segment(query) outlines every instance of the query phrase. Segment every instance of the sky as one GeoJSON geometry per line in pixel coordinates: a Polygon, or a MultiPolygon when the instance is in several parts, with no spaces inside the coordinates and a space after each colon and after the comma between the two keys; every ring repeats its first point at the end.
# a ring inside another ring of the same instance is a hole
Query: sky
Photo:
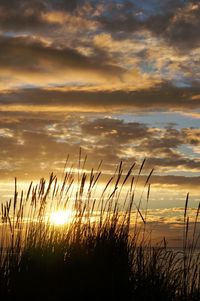
{"type": "Polygon", "coordinates": [[[92,0],[31,0],[0,0],[0,179],[2,196],[7,189],[2,183],[11,183],[16,175],[20,181],[27,181],[46,176],[52,171],[59,172],[63,167],[68,153],[72,161],[77,162],[79,147],[88,157],[88,168],[97,166],[99,161],[103,159],[103,171],[108,174],[113,172],[115,165],[122,160],[128,167],[134,162],[140,163],[147,157],[146,170],[147,174],[154,167],[152,198],[152,207],[158,208],[182,207],[187,191],[191,192],[191,206],[196,206],[199,200],[200,166],[200,7],[199,1],[176,0],[123,0],[102,1],[92,0]]]}

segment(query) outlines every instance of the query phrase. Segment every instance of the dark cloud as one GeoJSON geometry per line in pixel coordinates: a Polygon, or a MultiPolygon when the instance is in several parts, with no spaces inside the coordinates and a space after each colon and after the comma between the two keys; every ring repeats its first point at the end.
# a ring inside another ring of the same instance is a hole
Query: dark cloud
{"type": "Polygon", "coordinates": [[[182,176],[165,175],[161,176],[157,176],[153,175],[151,179],[151,183],[153,184],[164,185],[172,185],[176,184],[177,186],[181,186],[184,188],[195,188],[199,186],[200,181],[200,177],[198,176],[194,177],[182,176]]]}
{"type": "Polygon", "coordinates": [[[44,14],[56,12],[60,12],[73,13],[84,5],[87,2],[84,0],[36,0],[31,1],[27,0],[14,0],[8,1],[0,0],[0,26],[6,30],[10,30],[14,32],[19,31],[29,31],[29,32],[37,30],[37,32],[44,30],[50,34],[51,30],[55,30],[59,28],[57,23],[50,24],[47,20],[44,19],[44,14]]]}
{"type": "Polygon", "coordinates": [[[167,169],[171,169],[178,168],[179,170],[183,169],[182,170],[198,171],[200,167],[200,160],[187,158],[182,155],[176,155],[176,153],[174,157],[170,155],[169,157],[165,158],[166,157],[154,158],[149,158],[149,163],[151,166],[160,170],[163,168],[167,171],[167,169]]]}
{"type": "Polygon", "coordinates": [[[34,12],[38,14],[42,12],[44,12],[54,10],[61,10],[65,9],[71,11],[75,9],[79,6],[83,5],[87,2],[84,0],[31,0],[33,1],[25,0],[8,0],[10,1],[4,0],[0,0],[0,7],[1,9],[5,9],[7,12],[11,12],[16,11],[14,12],[18,13],[21,11],[22,16],[23,15],[27,13],[28,16],[28,12],[34,12]]]}
{"type": "Polygon", "coordinates": [[[139,13],[139,9],[135,9],[135,4],[130,1],[125,1],[122,3],[117,3],[117,1],[113,1],[110,3],[106,3],[104,9],[104,13],[96,18],[101,23],[105,30],[112,33],[123,32],[129,32],[129,33],[137,30],[141,28],[141,22],[135,16],[139,13]]]}
{"type": "Polygon", "coordinates": [[[4,0],[0,0],[0,7],[2,8],[13,9],[17,9],[24,8],[24,9],[28,7],[36,9],[44,9],[48,2],[52,2],[51,1],[39,0],[34,0],[30,2],[29,0],[12,0],[8,1],[4,0]]]}
{"type": "MultiPolygon", "coordinates": [[[[179,147],[189,144],[187,137],[185,135],[185,129],[177,129],[171,128],[159,129],[148,127],[145,124],[132,122],[125,122],[119,119],[105,118],[103,119],[97,119],[82,123],[81,128],[83,136],[90,138],[91,136],[96,138],[96,149],[94,153],[104,152],[105,151],[104,147],[110,147],[106,151],[106,155],[117,154],[118,160],[122,159],[125,161],[133,160],[134,156],[136,161],[138,156],[148,156],[148,161],[149,167],[160,170],[164,169],[165,171],[176,168],[190,170],[190,171],[194,170],[198,171],[200,167],[200,163],[199,159],[186,157],[185,154],[179,151],[179,147]],[[98,145],[102,146],[98,151],[98,145]]],[[[190,135],[196,134],[196,129],[190,129],[190,135]]],[[[114,162],[114,156],[112,160],[114,162]]]]}
{"type": "Polygon", "coordinates": [[[48,1],[42,0],[26,1],[28,0],[10,1],[2,1],[0,3],[0,27],[14,32],[18,30],[24,31],[45,30],[48,36],[53,31],[64,26],[53,22],[51,24],[43,18],[45,13],[62,12],[70,13],[77,16],[80,15],[84,18],[89,20],[98,21],[101,25],[100,29],[112,34],[117,38],[122,38],[126,33],[130,34],[131,32],[138,33],[143,29],[150,31],[157,37],[162,37],[165,41],[181,50],[199,47],[200,6],[198,1],[183,1],[179,0],[175,1],[170,0],[164,1],[153,1],[149,3],[144,2],[137,6],[133,1],[125,1],[121,2],[115,1],[104,2],[98,1],[70,0],[66,1],[62,0],[52,0],[48,1]],[[101,12],[97,11],[100,4],[103,8],[101,12]],[[85,5],[89,5],[91,12],[88,8],[83,9],[85,5]]]}
{"type": "MultiPolygon", "coordinates": [[[[62,10],[71,11],[71,12],[75,10],[79,7],[83,5],[88,1],[84,0],[57,0],[59,1],[55,0],[51,0],[53,1],[49,1],[50,4],[52,8],[58,10],[62,10]]],[[[88,2],[90,2],[89,0],[88,2]]]]}
{"type": "MultiPolygon", "coordinates": [[[[43,163],[46,167],[45,173],[54,162],[62,161],[62,164],[55,163],[56,168],[62,165],[68,153],[74,156],[78,151],[80,145],[90,158],[90,167],[93,162],[103,160],[105,163],[105,168],[111,171],[111,166],[122,160],[129,164],[134,161],[146,157],[148,158],[148,168],[156,168],[157,171],[162,170],[167,171],[177,169],[181,170],[198,171],[200,167],[200,160],[187,157],[177,149],[184,144],[190,145],[185,133],[186,129],[177,130],[172,128],[154,129],[142,123],[128,122],[113,118],[101,118],[94,115],[81,114],[49,113],[39,114],[33,113],[19,113],[13,116],[13,113],[0,113],[0,131],[1,159],[4,160],[4,165],[0,164],[0,168],[2,176],[10,169],[5,167],[5,162],[11,166],[15,166],[15,162],[19,163],[14,167],[14,172],[26,173],[27,171],[35,173],[39,170],[43,170],[43,163]]],[[[190,135],[195,134],[197,129],[188,129],[190,135]]]]}
{"type": "Polygon", "coordinates": [[[104,118],[102,119],[96,119],[93,121],[87,122],[82,125],[82,127],[83,135],[87,134],[88,135],[95,136],[104,141],[104,143],[117,143],[122,144],[127,143],[130,141],[146,138],[146,137],[151,136],[150,132],[149,132],[147,127],[143,124],[134,122],[125,123],[124,121],[118,119],[104,118]]]}
{"type": "Polygon", "coordinates": [[[163,15],[153,16],[149,19],[147,23],[147,27],[154,33],[159,36],[163,37],[170,45],[177,47],[182,51],[186,51],[191,48],[195,48],[200,46],[199,30],[200,24],[200,4],[190,3],[183,7],[184,8],[179,8],[174,12],[170,14],[163,15]]]}
{"type": "Polygon", "coordinates": [[[34,72],[38,73],[38,77],[44,73],[48,74],[53,72],[72,69],[72,71],[76,70],[90,72],[99,73],[105,76],[113,75],[118,75],[118,76],[124,72],[123,68],[109,64],[109,61],[99,61],[99,58],[86,56],[80,53],[76,50],[71,48],[56,48],[52,45],[46,45],[42,42],[25,37],[18,37],[12,38],[4,37],[0,37],[0,47],[2,50],[0,56],[0,68],[5,69],[15,70],[19,72],[28,72],[32,73],[34,72]]]}
{"type": "Polygon", "coordinates": [[[145,30],[152,32],[157,37],[161,37],[169,44],[176,47],[182,51],[186,51],[191,48],[195,48],[200,46],[199,30],[200,24],[200,6],[198,1],[159,1],[159,3],[155,1],[150,4],[152,9],[151,13],[147,14],[148,11],[145,10],[145,2],[139,10],[133,5],[127,9],[126,2],[119,7],[116,3],[112,5],[109,14],[109,4],[106,10],[106,14],[99,16],[98,20],[108,32],[111,32],[115,38],[122,38],[121,31],[124,34],[136,33],[145,30]]]}
{"type": "Polygon", "coordinates": [[[6,1],[1,0],[0,3],[0,22],[1,28],[3,28],[9,30],[15,31],[20,29],[25,31],[28,30],[41,27],[45,25],[45,23],[42,19],[42,13],[47,11],[47,9],[48,1],[36,0],[32,1],[22,0],[14,1],[16,0],[6,1]]]}
{"type": "Polygon", "coordinates": [[[126,92],[122,90],[109,92],[105,91],[94,91],[90,92],[85,90],[79,91],[69,91],[37,89],[38,88],[32,89],[17,90],[6,93],[2,93],[0,99],[0,105],[25,105],[42,106],[47,109],[56,106],[59,110],[59,107],[63,107],[67,110],[73,107],[74,110],[85,110],[89,111],[93,110],[98,111],[105,111],[122,110],[126,111],[131,109],[140,111],[159,110],[157,111],[174,110],[179,110],[183,111],[187,109],[196,109],[200,108],[200,98],[192,99],[194,97],[200,95],[200,90],[198,87],[184,88],[177,88],[168,84],[165,84],[152,88],[139,91],[134,91],[126,92]]]}

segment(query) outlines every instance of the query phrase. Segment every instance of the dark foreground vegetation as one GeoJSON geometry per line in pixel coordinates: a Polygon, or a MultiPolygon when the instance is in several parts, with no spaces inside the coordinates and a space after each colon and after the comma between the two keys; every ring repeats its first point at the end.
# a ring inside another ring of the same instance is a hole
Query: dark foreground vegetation
{"type": "Polygon", "coordinates": [[[2,221],[0,229],[0,300],[111,300],[186,301],[200,300],[200,266],[199,255],[196,251],[198,240],[197,226],[200,207],[197,210],[192,235],[189,236],[190,222],[187,212],[188,202],[187,196],[183,218],[184,225],[183,234],[183,252],[176,252],[167,248],[167,244],[164,239],[157,245],[151,244],[151,237],[146,228],[148,221],[147,207],[149,198],[151,172],[146,178],[141,196],[137,202],[134,197],[138,180],[141,174],[144,164],[140,167],[137,176],[133,176],[134,164],[124,176],[122,164],[119,165],[114,175],[100,190],[96,198],[101,173],[99,168],[88,173],[84,173],[85,160],[79,160],[79,172],[75,174],[72,167],[64,170],[62,185],[52,173],[48,182],[41,178],[39,185],[31,184],[27,191],[18,194],[16,181],[13,199],[2,205],[2,221]],[[58,226],[53,224],[49,216],[49,211],[66,210],[70,208],[73,213],[67,224],[58,226]],[[142,211],[142,203],[146,199],[145,207],[142,211]]]}

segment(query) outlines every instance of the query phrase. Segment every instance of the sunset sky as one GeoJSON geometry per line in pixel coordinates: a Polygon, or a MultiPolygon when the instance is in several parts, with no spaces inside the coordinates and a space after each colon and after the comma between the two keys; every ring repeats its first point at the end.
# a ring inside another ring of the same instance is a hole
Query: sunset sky
{"type": "Polygon", "coordinates": [[[88,168],[97,166],[99,161],[104,160],[103,168],[106,173],[113,171],[115,164],[122,160],[128,165],[135,161],[139,163],[147,157],[147,172],[154,168],[152,199],[154,208],[183,207],[186,191],[191,191],[192,206],[196,206],[199,200],[200,174],[200,8],[199,1],[175,0],[131,0],[127,1],[67,0],[0,0],[0,173],[1,191],[8,191],[2,183],[11,183],[16,175],[21,182],[48,175],[50,171],[59,172],[62,168],[68,153],[72,161],[76,161],[80,146],[88,157],[88,168]]]}

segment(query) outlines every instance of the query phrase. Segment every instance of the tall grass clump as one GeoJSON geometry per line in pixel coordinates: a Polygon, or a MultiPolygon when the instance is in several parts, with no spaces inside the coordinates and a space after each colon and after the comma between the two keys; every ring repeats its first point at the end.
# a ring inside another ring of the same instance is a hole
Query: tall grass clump
{"type": "Polygon", "coordinates": [[[122,162],[118,165],[114,173],[103,186],[101,182],[101,163],[96,170],[92,169],[89,173],[85,167],[87,159],[80,156],[77,170],[66,164],[61,182],[52,172],[48,181],[42,178],[38,184],[31,183],[27,190],[18,193],[17,182],[16,178],[13,199],[1,204],[0,246],[0,300],[50,300],[58,299],[73,300],[178,300],[200,300],[200,270],[199,259],[200,255],[196,253],[199,236],[197,231],[200,206],[198,207],[194,223],[191,224],[188,215],[188,196],[186,200],[184,215],[183,250],[178,252],[169,249],[165,240],[156,245],[151,244],[151,235],[148,230],[148,204],[150,192],[150,182],[152,171],[146,177],[141,193],[136,197],[138,183],[145,164],[145,159],[135,175],[135,163],[125,174],[122,162]],[[67,211],[66,222],[62,222],[63,216],[67,211]],[[146,200],[143,210],[142,203],[146,200]]]}

